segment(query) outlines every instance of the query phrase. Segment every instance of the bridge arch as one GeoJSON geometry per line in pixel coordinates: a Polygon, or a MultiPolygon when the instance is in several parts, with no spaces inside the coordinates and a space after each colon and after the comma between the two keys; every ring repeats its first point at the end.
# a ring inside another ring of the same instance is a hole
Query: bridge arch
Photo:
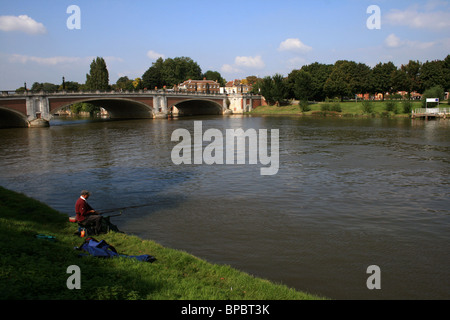
{"type": "Polygon", "coordinates": [[[132,119],[153,118],[154,112],[153,106],[147,104],[143,102],[125,98],[87,98],[69,102],[55,108],[50,107],[52,115],[56,113],[60,110],[67,107],[77,103],[89,103],[99,107],[101,107],[108,111],[111,119],[132,119]]]}
{"type": "Polygon", "coordinates": [[[217,101],[205,99],[190,99],[186,100],[169,102],[168,105],[169,110],[173,112],[173,107],[177,108],[179,116],[204,115],[219,115],[223,114],[223,106],[217,101]]]}
{"type": "Polygon", "coordinates": [[[21,112],[6,108],[2,107],[0,107],[0,128],[21,128],[21,127],[25,128],[29,126],[29,123],[26,116],[22,113],[21,112]]]}

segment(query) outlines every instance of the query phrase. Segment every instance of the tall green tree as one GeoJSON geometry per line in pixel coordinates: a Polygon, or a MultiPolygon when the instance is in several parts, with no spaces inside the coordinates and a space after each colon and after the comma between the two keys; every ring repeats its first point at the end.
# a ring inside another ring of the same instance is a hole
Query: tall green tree
{"type": "Polygon", "coordinates": [[[356,69],[356,63],[352,61],[343,60],[339,60],[334,65],[331,73],[326,81],[324,86],[324,90],[330,98],[336,97],[340,97],[341,101],[346,97],[350,97],[353,96],[356,87],[355,86],[354,74],[356,69]]]}
{"type": "Polygon", "coordinates": [[[370,90],[370,81],[372,70],[370,67],[363,63],[358,63],[353,66],[354,67],[353,72],[353,81],[351,89],[352,91],[352,95],[355,96],[356,94],[369,92],[370,90]]]}
{"type": "Polygon", "coordinates": [[[223,79],[221,75],[219,72],[215,71],[208,70],[203,74],[202,78],[206,78],[208,80],[217,81],[223,88],[226,84],[226,82],[224,78],[223,79]]]}
{"type": "Polygon", "coordinates": [[[261,79],[257,80],[253,87],[252,92],[253,93],[262,95],[269,104],[276,104],[281,105],[288,96],[288,87],[286,79],[280,74],[276,74],[273,76],[267,76],[261,79]]]}
{"type": "MultiPolygon", "coordinates": [[[[449,92],[450,90],[450,53],[443,61],[443,69],[445,81],[445,85],[444,87],[447,92],[449,92]]],[[[450,104],[450,101],[449,102],[450,104]]]]}
{"type": "Polygon", "coordinates": [[[272,93],[272,77],[270,76],[266,76],[263,78],[258,80],[255,85],[254,85],[252,90],[254,93],[262,95],[268,103],[269,104],[273,104],[274,102],[273,96],[272,93]]]}
{"type": "Polygon", "coordinates": [[[392,62],[384,63],[379,62],[372,70],[370,81],[371,83],[372,93],[381,93],[383,96],[383,101],[384,99],[385,93],[393,91],[394,82],[393,81],[397,68],[392,62]]]}
{"type": "Polygon", "coordinates": [[[407,88],[408,88],[407,84],[408,82],[406,74],[402,69],[403,65],[395,71],[392,77],[392,83],[393,81],[392,87],[394,92],[403,91],[404,91],[408,92],[408,97],[409,95],[407,88]]]}
{"type": "Polygon", "coordinates": [[[288,90],[287,83],[285,79],[282,75],[277,73],[272,78],[272,97],[276,104],[281,105],[287,97],[288,94],[288,90]]]}
{"type": "Polygon", "coordinates": [[[129,79],[127,76],[123,76],[119,78],[113,86],[114,89],[116,90],[120,90],[124,91],[129,90],[133,90],[135,89],[133,85],[133,80],[129,79]]]}
{"type": "Polygon", "coordinates": [[[428,89],[435,87],[439,87],[444,88],[446,87],[446,76],[444,73],[444,61],[440,60],[435,60],[433,61],[426,61],[422,66],[420,70],[420,77],[422,88],[421,87],[423,93],[428,89]]]}
{"type": "Polygon", "coordinates": [[[144,88],[146,88],[150,90],[152,90],[156,87],[157,88],[162,88],[164,84],[163,74],[164,62],[163,58],[159,57],[155,62],[153,62],[151,67],[143,74],[142,79],[144,88]]]}
{"type": "Polygon", "coordinates": [[[312,95],[313,88],[312,77],[310,73],[301,69],[296,72],[292,75],[293,79],[291,81],[293,80],[292,87],[293,94],[295,99],[308,101],[309,99],[312,95]]]}
{"type": "Polygon", "coordinates": [[[200,66],[190,58],[186,57],[177,57],[175,58],[168,58],[164,60],[160,58],[143,74],[142,78],[143,86],[149,89],[153,89],[156,87],[160,88],[164,86],[171,87],[189,79],[202,79],[202,72],[200,66]]]}
{"type": "Polygon", "coordinates": [[[400,69],[400,73],[394,74],[394,86],[397,90],[404,91],[408,92],[408,97],[410,97],[412,92],[421,90],[420,71],[422,64],[418,61],[409,60],[408,64],[401,65],[400,69]]]}
{"type": "Polygon", "coordinates": [[[353,61],[341,60],[335,63],[329,76],[324,85],[324,90],[328,97],[332,98],[335,97],[340,97],[341,101],[342,101],[344,97],[349,97],[353,98],[356,94],[367,92],[370,87],[370,83],[369,82],[371,71],[370,67],[362,63],[357,63],[353,61]]]}
{"type": "Polygon", "coordinates": [[[86,81],[85,86],[86,90],[109,90],[109,75],[106,64],[105,60],[101,57],[97,57],[97,58],[93,60],[90,66],[90,73],[86,75],[86,81]]]}
{"type": "Polygon", "coordinates": [[[324,90],[324,86],[333,69],[333,64],[323,64],[316,62],[315,63],[308,65],[302,67],[301,70],[308,72],[311,76],[311,94],[310,99],[320,101],[325,100],[326,94],[324,90]]]}
{"type": "Polygon", "coordinates": [[[322,101],[328,96],[324,90],[324,86],[332,71],[334,66],[329,64],[323,64],[316,62],[309,65],[305,65],[300,69],[293,70],[288,76],[289,96],[290,98],[301,99],[299,95],[305,96],[307,90],[307,96],[309,100],[322,101]],[[300,88],[302,81],[303,85],[307,85],[307,88],[300,88]],[[299,72],[305,72],[309,74],[309,77],[304,75],[299,72]],[[298,91],[305,91],[302,93],[298,91]],[[305,77],[309,78],[308,81],[305,77]],[[298,78],[300,75],[300,79],[298,78]]]}

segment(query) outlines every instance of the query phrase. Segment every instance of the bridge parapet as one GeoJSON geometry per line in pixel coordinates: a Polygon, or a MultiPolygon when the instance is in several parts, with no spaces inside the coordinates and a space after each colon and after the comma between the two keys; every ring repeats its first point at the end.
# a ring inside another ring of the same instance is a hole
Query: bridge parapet
{"type": "Polygon", "coordinates": [[[129,90],[121,91],[117,91],[113,90],[109,91],[55,91],[56,92],[48,91],[42,91],[36,92],[30,91],[18,92],[11,90],[2,90],[2,96],[24,97],[33,96],[59,96],[82,95],[82,96],[89,95],[118,95],[116,96],[125,95],[174,95],[203,96],[207,97],[216,96],[227,96],[227,94],[221,93],[208,93],[208,94],[197,92],[185,92],[181,91],[161,90],[150,90],[128,91],[129,90]]]}

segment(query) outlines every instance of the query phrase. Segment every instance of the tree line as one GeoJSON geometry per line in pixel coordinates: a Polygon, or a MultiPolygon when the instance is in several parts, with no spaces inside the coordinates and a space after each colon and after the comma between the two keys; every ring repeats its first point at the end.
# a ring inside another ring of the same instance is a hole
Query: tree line
{"type": "Polygon", "coordinates": [[[111,90],[121,91],[130,90],[128,91],[147,89],[151,90],[154,89],[171,88],[189,79],[194,79],[196,80],[205,78],[209,80],[217,81],[221,86],[225,86],[225,80],[219,72],[210,70],[203,73],[198,63],[188,57],[180,57],[163,59],[159,57],[140,78],[130,79],[126,76],[120,77],[115,84],[109,85],[109,74],[105,60],[101,57],[97,57],[90,65],[90,71],[86,76],[86,82],[83,84],[71,81],[64,81],[59,85],[46,82],[44,83],[35,82],[30,89],[23,87],[16,89],[16,92],[22,92],[28,90],[35,92],[45,91],[52,92],[60,91],[64,90],[69,91],[94,91],[98,90],[102,91],[111,90]]]}
{"type": "MultiPolygon", "coordinates": [[[[339,60],[332,64],[325,64],[316,62],[291,71],[287,77],[277,74],[260,78],[253,76],[247,77],[244,82],[253,86],[252,93],[263,95],[269,104],[280,104],[293,99],[304,101],[322,101],[337,98],[341,100],[354,98],[356,94],[363,94],[368,93],[373,95],[379,93],[392,95],[400,91],[406,92],[408,98],[413,91],[423,94],[427,90],[433,89],[442,99],[445,91],[450,91],[450,54],[445,59],[423,62],[411,60],[397,68],[393,62],[379,63],[372,68],[365,64],[346,60],[339,60]]],[[[199,64],[189,57],[159,58],[144,72],[141,78],[131,79],[125,76],[118,79],[115,84],[109,85],[109,74],[104,58],[98,57],[92,61],[84,84],[68,81],[58,85],[50,83],[33,83],[31,91],[35,92],[44,91],[79,91],[134,90],[162,88],[170,88],[189,79],[200,79],[204,78],[219,82],[221,86],[225,86],[225,80],[219,72],[209,70],[203,74],[199,64]]],[[[29,89],[22,87],[15,91],[20,92],[29,89]]]]}
{"type": "Polygon", "coordinates": [[[400,91],[405,91],[408,99],[414,91],[422,94],[431,89],[442,99],[445,91],[450,91],[450,54],[443,60],[427,61],[423,63],[411,60],[397,68],[393,62],[379,63],[372,68],[364,64],[346,60],[340,60],[332,64],[313,63],[292,71],[287,77],[277,74],[257,80],[252,92],[262,94],[269,104],[281,104],[287,100],[294,99],[302,101],[323,101],[329,99],[339,98],[342,102],[345,99],[352,99],[358,94],[383,94],[383,101],[386,94],[393,95],[400,91]]]}

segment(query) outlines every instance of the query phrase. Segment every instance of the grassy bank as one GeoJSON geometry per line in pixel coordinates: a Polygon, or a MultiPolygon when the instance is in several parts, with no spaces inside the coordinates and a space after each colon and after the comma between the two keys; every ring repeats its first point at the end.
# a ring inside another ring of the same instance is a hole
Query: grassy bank
{"type": "MultiPolygon", "coordinates": [[[[358,117],[406,117],[410,116],[411,112],[404,112],[403,103],[399,101],[390,106],[388,101],[379,101],[371,102],[368,104],[360,101],[356,102],[353,101],[349,102],[324,102],[309,104],[307,111],[302,109],[298,104],[283,106],[279,107],[275,106],[262,106],[253,110],[250,114],[262,114],[296,115],[327,116],[358,117]],[[332,107],[337,105],[337,111],[332,107]]],[[[411,102],[411,109],[418,108],[422,106],[421,102],[411,102]]]]}
{"type": "Polygon", "coordinates": [[[52,209],[46,205],[23,195],[0,187],[0,299],[62,299],[66,300],[79,299],[126,300],[130,299],[173,300],[179,299],[200,300],[278,300],[319,299],[319,297],[300,292],[283,285],[257,278],[228,266],[212,264],[184,252],[164,247],[152,241],[143,240],[134,236],[112,232],[108,234],[95,237],[98,241],[103,239],[115,247],[120,254],[131,255],[149,254],[157,258],[156,262],[151,263],[125,258],[102,259],[95,257],[79,257],[80,251],[74,249],[82,244],[83,239],[73,234],[77,229],[76,223],[70,223],[67,216],[52,209]],[[66,283],[71,274],[66,272],[70,265],[79,265],[81,272],[81,289],[68,290],[66,283]],[[36,234],[53,235],[57,241],[36,238],[36,234]]]}

